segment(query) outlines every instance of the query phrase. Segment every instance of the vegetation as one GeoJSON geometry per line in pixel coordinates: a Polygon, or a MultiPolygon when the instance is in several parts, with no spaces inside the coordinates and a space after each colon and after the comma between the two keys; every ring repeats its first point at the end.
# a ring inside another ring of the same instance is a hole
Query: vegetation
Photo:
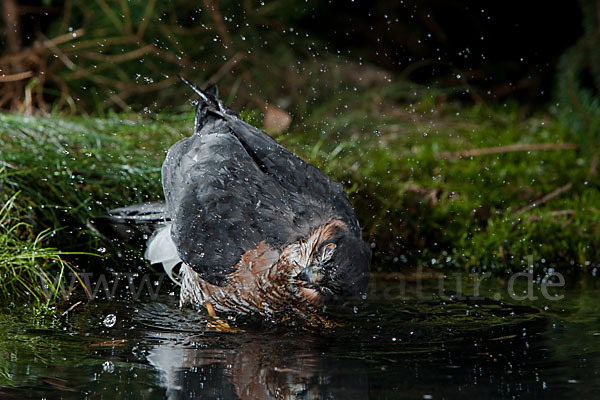
{"type": "MultiPolygon", "coordinates": [[[[30,113],[38,110],[68,113],[91,112],[101,116],[111,109],[127,111],[144,109],[160,110],[171,104],[179,104],[182,99],[177,74],[182,74],[200,84],[218,81],[231,100],[239,96],[239,103],[252,103],[254,107],[264,108],[270,99],[285,97],[301,112],[307,96],[297,97],[289,94],[301,93],[310,87],[319,87],[319,91],[311,94],[314,102],[334,90],[340,73],[339,63],[347,61],[330,53],[325,43],[293,28],[294,23],[312,12],[314,6],[290,0],[279,0],[266,6],[264,2],[204,0],[201,4],[181,0],[165,1],[69,1],[51,0],[46,2],[61,6],[62,14],[49,21],[45,32],[30,32],[29,37],[38,37],[27,47],[17,38],[8,36],[6,42],[8,54],[0,59],[0,70],[9,75],[0,96],[0,107],[30,113]],[[265,68],[271,75],[285,79],[263,79],[265,68]],[[289,65],[295,65],[298,70],[290,70],[289,65]],[[237,92],[243,82],[244,90],[237,92]]],[[[11,27],[20,21],[9,18],[4,24],[11,27]]],[[[28,29],[27,24],[22,24],[22,30],[28,29]]],[[[8,5],[16,0],[5,0],[8,5]]]]}
{"type": "MultiPolygon", "coordinates": [[[[522,337],[529,358],[545,353],[535,380],[545,391],[552,375],[571,387],[587,387],[576,371],[597,350],[600,238],[600,1],[578,0],[581,16],[576,3],[544,8],[537,2],[475,4],[472,0],[406,0],[399,2],[337,2],[281,0],[203,0],[199,3],[180,0],[0,0],[4,12],[0,17],[0,396],[40,389],[75,390],[91,384],[138,396],[157,382],[156,370],[147,366],[157,338],[170,349],[171,327],[184,333],[186,343],[203,324],[203,315],[182,327],[190,314],[174,311],[171,282],[157,302],[142,305],[117,291],[118,301],[84,302],[85,285],[79,280],[76,296],[62,302],[61,290],[82,272],[104,273],[111,284],[111,272],[147,271],[140,246],[103,241],[90,228],[87,221],[116,207],[161,199],[160,170],[167,148],[191,133],[193,110],[188,103],[192,92],[178,81],[178,73],[201,86],[216,81],[223,99],[254,125],[263,127],[279,142],[344,185],[374,253],[374,281],[367,302],[342,305],[353,320],[335,334],[353,332],[360,341],[360,358],[386,358],[380,372],[412,353],[424,369],[426,359],[439,360],[432,343],[454,358],[453,340],[472,332],[476,365],[507,365],[503,372],[522,369],[513,337],[522,337]],[[564,299],[554,302],[542,296],[541,278],[555,270],[565,274],[565,286],[550,288],[564,299]],[[535,268],[535,288],[523,279],[512,286],[506,274],[535,268]],[[485,351],[495,341],[516,351],[498,353],[485,351]],[[464,271],[490,271],[493,277],[480,281],[464,271]],[[519,325],[529,319],[547,327],[541,332],[519,325]],[[485,301],[461,300],[461,295],[484,295],[485,301]],[[510,295],[531,291],[534,298],[518,300],[510,295]],[[486,332],[494,326],[502,336],[489,339],[486,332]],[[78,382],[62,380],[77,368],[78,382]],[[421,301],[420,292],[432,294],[432,301],[421,301]],[[440,283],[450,298],[438,297],[440,283]],[[549,364],[569,371],[557,373],[549,364]]],[[[230,354],[231,343],[224,335],[205,335],[208,343],[224,342],[230,354]]],[[[319,352],[332,346],[317,336],[319,352]]],[[[519,381],[528,394],[535,387],[519,381]]],[[[504,395],[513,389],[502,384],[504,395]]]]}
{"type": "Polygon", "coordinates": [[[590,172],[590,161],[582,150],[558,144],[577,143],[578,137],[567,131],[552,115],[542,114],[520,121],[516,105],[496,110],[478,106],[467,108],[449,105],[437,105],[434,95],[406,108],[405,120],[397,118],[382,123],[370,136],[355,133],[320,149],[320,153],[307,152],[311,158],[340,180],[353,183],[353,199],[368,236],[380,251],[413,263],[496,270],[521,269],[528,255],[538,267],[553,267],[590,266],[598,256],[600,226],[598,176],[590,172]],[[535,149],[540,142],[555,150],[513,151],[535,149]],[[335,152],[341,145],[343,149],[335,160],[328,156],[329,151],[335,152]],[[494,148],[497,153],[485,154],[487,148],[494,148]]]}
{"type": "Polygon", "coordinates": [[[578,133],[585,154],[592,159],[592,172],[597,175],[600,153],[600,54],[598,50],[598,41],[600,30],[600,22],[598,15],[600,3],[590,0],[579,0],[582,12],[584,33],[578,41],[563,54],[558,65],[556,98],[563,106],[563,113],[560,117],[568,128],[578,133]]]}
{"type": "MultiPolygon", "coordinates": [[[[189,134],[192,118],[187,89],[178,83],[177,72],[201,84],[218,81],[223,98],[237,109],[245,109],[244,118],[269,130],[280,142],[345,185],[363,226],[365,237],[375,249],[376,269],[398,269],[418,265],[454,269],[521,270],[530,261],[541,271],[548,268],[594,270],[600,261],[600,204],[598,164],[598,98],[595,48],[598,26],[595,2],[580,0],[584,12],[583,37],[561,57],[554,104],[531,106],[496,100],[511,96],[518,84],[489,90],[495,102],[482,93],[489,75],[473,70],[466,55],[453,66],[451,59],[440,63],[418,57],[419,52],[451,45],[444,30],[442,13],[429,13],[436,3],[423,4],[414,20],[415,2],[394,6],[398,18],[373,32],[365,26],[351,35],[389,38],[409,28],[423,36],[431,30],[435,36],[422,48],[405,41],[398,45],[414,52],[403,65],[387,49],[375,59],[378,49],[350,50],[352,42],[332,45],[314,17],[328,12],[327,5],[281,0],[270,2],[204,0],[201,6],[182,1],[46,1],[39,8],[55,13],[41,18],[38,25],[26,24],[16,16],[37,12],[35,7],[3,15],[6,38],[0,45],[1,108],[19,113],[0,115],[0,203],[3,207],[0,255],[1,274],[14,273],[14,279],[1,279],[5,297],[27,293],[40,301],[44,299],[34,283],[68,267],[64,259],[86,268],[86,257],[63,252],[106,252],[102,265],[109,265],[114,253],[87,228],[87,220],[117,206],[161,199],[160,168],[165,152],[174,142],[189,134]],[[379,60],[389,71],[368,63],[379,60]],[[407,78],[420,79],[421,84],[411,83],[407,78]]],[[[373,11],[387,20],[389,11],[383,6],[373,11]]],[[[5,7],[20,8],[16,0],[4,0],[5,7]]],[[[480,22],[480,12],[468,17],[480,22]]]]}
{"type": "Polygon", "coordinates": [[[28,297],[32,299],[34,305],[41,309],[45,308],[59,293],[61,283],[67,273],[74,269],[62,258],[66,255],[75,254],[62,252],[56,249],[41,246],[56,232],[49,229],[45,229],[38,233],[34,233],[30,224],[24,222],[25,216],[23,212],[15,209],[17,193],[7,200],[0,209],[0,282],[0,295],[5,301],[19,297],[28,297]]]}
{"type": "MultiPolygon", "coordinates": [[[[464,107],[457,103],[442,103],[442,95],[419,89],[422,94],[410,105],[386,113],[384,118],[375,115],[367,93],[339,107],[349,111],[335,113],[329,108],[318,109],[304,121],[313,129],[276,135],[279,141],[344,184],[354,204],[368,241],[374,246],[377,259],[395,261],[400,265],[376,263],[377,268],[398,268],[417,265],[486,269],[500,272],[510,269],[521,269],[530,258],[540,268],[594,268],[599,257],[600,239],[599,178],[589,173],[589,161],[574,142],[577,138],[569,132],[550,114],[541,114],[521,121],[515,105],[499,109],[480,106],[464,107]]],[[[116,114],[102,119],[51,116],[34,118],[12,115],[0,116],[0,131],[9,133],[0,139],[5,167],[0,179],[9,192],[21,191],[19,201],[40,230],[60,229],[54,240],[63,249],[84,251],[102,246],[86,227],[86,220],[114,207],[161,198],[160,169],[166,148],[190,132],[192,113],[188,111],[165,115],[116,114]]],[[[254,112],[244,114],[251,122],[261,124],[262,113],[254,112]]],[[[394,107],[393,99],[379,99],[382,107],[394,107]]]]}

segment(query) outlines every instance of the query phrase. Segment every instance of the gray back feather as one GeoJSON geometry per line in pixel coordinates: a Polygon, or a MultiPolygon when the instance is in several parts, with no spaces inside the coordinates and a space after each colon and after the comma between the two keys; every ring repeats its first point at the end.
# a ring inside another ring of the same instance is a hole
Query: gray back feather
{"type": "MultiPolygon", "coordinates": [[[[244,122],[217,99],[213,97],[210,102],[197,105],[195,134],[170,147],[162,168],[163,186],[168,211],[172,219],[171,234],[181,259],[211,282],[218,283],[233,271],[235,265],[246,251],[253,249],[263,240],[277,249],[309,235],[310,231],[334,218],[344,220],[359,239],[360,230],[349,202],[340,184],[332,181],[321,171],[305,162],[281,146],[267,134],[244,122]]],[[[211,92],[203,95],[212,97],[211,92]]]]}

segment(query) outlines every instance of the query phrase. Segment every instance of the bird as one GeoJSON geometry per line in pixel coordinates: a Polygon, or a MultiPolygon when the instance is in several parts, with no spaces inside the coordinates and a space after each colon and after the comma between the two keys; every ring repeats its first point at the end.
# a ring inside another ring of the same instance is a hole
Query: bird
{"type": "Polygon", "coordinates": [[[293,318],[308,319],[320,316],[329,304],[364,295],[369,281],[372,248],[362,239],[361,228],[342,185],[334,181],[318,168],[306,162],[285,148],[265,132],[247,123],[218,97],[217,86],[211,85],[203,90],[184,78],[179,77],[197,96],[193,134],[177,142],[168,149],[161,171],[165,201],[118,208],[90,222],[96,230],[106,232],[108,226],[114,235],[121,237],[143,232],[148,238],[144,257],[152,264],[162,264],[167,274],[180,288],[179,305],[207,309],[210,314],[256,315],[276,321],[293,318]]]}

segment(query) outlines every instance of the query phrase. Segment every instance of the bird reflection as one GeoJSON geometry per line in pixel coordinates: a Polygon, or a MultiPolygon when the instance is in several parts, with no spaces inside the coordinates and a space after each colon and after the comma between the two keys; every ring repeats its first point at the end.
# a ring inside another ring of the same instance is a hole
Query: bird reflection
{"type": "Polygon", "coordinates": [[[368,379],[362,361],[336,357],[329,354],[317,338],[294,335],[274,338],[263,335],[249,335],[245,333],[243,337],[231,336],[217,338],[204,336],[189,337],[184,342],[181,337],[170,337],[150,349],[147,358],[150,364],[159,371],[162,385],[166,388],[168,399],[199,398],[240,399],[347,399],[368,397],[368,379]]]}

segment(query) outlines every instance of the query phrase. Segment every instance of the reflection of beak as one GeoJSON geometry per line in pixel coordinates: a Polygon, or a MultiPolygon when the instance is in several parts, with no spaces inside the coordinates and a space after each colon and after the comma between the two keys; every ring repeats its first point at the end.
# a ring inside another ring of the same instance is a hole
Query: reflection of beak
{"type": "Polygon", "coordinates": [[[318,283],[322,278],[320,270],[318,266],[311,264],[298,273],[294,278],[298,280],[304,281],[309,283],[314,284],[318,283]]]}

